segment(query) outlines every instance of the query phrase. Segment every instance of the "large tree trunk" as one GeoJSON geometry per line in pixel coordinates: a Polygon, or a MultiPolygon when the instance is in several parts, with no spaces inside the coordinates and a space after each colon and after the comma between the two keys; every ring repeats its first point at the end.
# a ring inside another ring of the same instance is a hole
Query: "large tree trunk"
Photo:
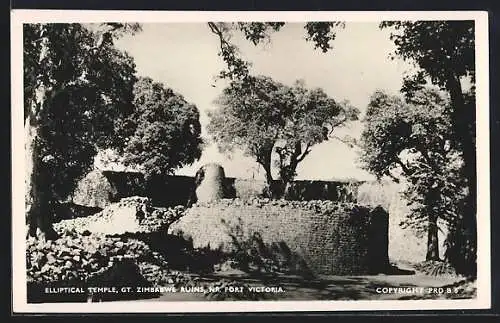
{"type": "Polygon", "coordinates": [[[25,157],[26,165],[25,190],[26,188],[25,197],[26,216],[28,227],[28,236],[43,238],[52,240],[58,237],[52,226],[51,213],[51,197],[48,188],[48,183],[46,177],[47,172],[43,164],[41,150],[39,134],[39,128],[34,117],[29,114],[25,120],[25,157]]]}
{"type": "Polygon", "coordinates": [[[476,202],[475,198],[476,194],[476,151],[474,133],[474,119],[475,111],[468,111],[468,109],[473,109],[473,107],[467,107],[464,98],[461,86],[459,79],[450,75],[447,85],[453,107],[452,108],[452,123],[454,128],[453,131],[461,145],[460,149],[464,160],[464,174],[467,178],[470,200],[470,206],[475,214],[476,202]]]}
{"type": "Polygon", "coordinates": [[[291,160],[290,165],[288,165],[287,169],[281,177],[282,185],[284,187],[284,191],[283,195],[287,198],[291,198],[289,195],[291,194],[290,191],[292,187],[292,182],[295,176],[296,169],[298,165],[298,161],[295,158],[291,160]]]}
{"type": "Polygon", "coordinates": [[[275,182],[272,176],[271,170],[272,154],[272,149],[271,149],[264,154],[265,155],[259,156],[257,160],[259,164],[261,164],[265,172],[266,184],[266,188],[263,194],[270,198],[275,198],[279,194],[276,187],[275,182]]]}
{"type": "MultiPolygon", "coordinates": [[[[47,76],[42,74],[36,76],[32,85],[35,86],[28,100],[28,106],[25,107],[25,164],[26,168],[25,187],[25,197],[26,219],[28,227],[28,235],[34,237],[50,239],[56,239],[57,235],[52,226],[51,213],[51,196],[49,188],[49,182],[47,179],[47,170],[43,160],[42,149],[40,137],[40,118],[47,99],[47,89],[42,79],[47,76]]],[[[39,36],[40,46],[41,46],[38,59],[38,64],[42,64],[48,53],[48,37],[43,37],[44,29],[40,24],[39,36]]]]}
{"type": "Polygon", "coordinates": [[[303,153],[301,141],[295,143],[295,147],[294,151],[290,157],[289,163],[287,166],[282,163],[282,168],[280,171],[280,177],[284,190],[283,195],[286,197],[289,193],[292,186],[292,182],[296,175],[296,169],[300,161],[302,161],[309,152],[307,148],[303,153]]]}
{"type": "Polygon", "coordinates": [[[437,217],[433,215],[429,215],[428,224],[428,232],[427,247],[426,260],[440,260],[439,255],[438,231],[437,221],[437,217]]]}
{"type": "Polygon", "coordinates": [[[477,230],[477,223],[476,214],[477,210],[476,189],[476,151],[474,133],[474,119],[475,111],[472,107],[468,107],[465,102],[459,78],[452,74],[448,76],[447,86],[453,107],[452,108],[452,117],[453,131],[461,145],[460,149],[464,160],[464,175],[467,179],[468,193],[465,203],[465,209],[463,213],[463,217],[458,220],[455,227],[450,230],[456,230],[454,247],[459,249],[451,252],[453,254],[461,254],[463,257],[461,267],[464,274],[475,275],[476,270],[477,230]]]}

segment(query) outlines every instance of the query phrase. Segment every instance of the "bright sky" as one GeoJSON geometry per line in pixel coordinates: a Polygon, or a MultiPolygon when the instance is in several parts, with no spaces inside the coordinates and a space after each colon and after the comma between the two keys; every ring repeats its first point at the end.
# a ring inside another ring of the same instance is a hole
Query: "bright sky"
{"type": "MultiPolygon", "coordinates": [[[[242,55],[253,64],[252,73],[266,75],[280,82],[291,85],[296,79],[303,79],[308,87],[321,87],[333,98],[340,101],[346,99],[364,113],[370,96],[377,88],[396,94],[401,87],[403,74],[410,68],[400,61],[387,58],[394,48],[387,30],[380,30],[377,23],[346,23],[346,28],[337,32],[337,37],[332,43],[334,49],[325,54],[313,48],[313,44],[304,40],[305,32],[302,24],[288,24],[280,31],[272,35],[270,43],[256,47],[235,35],[233,41],[238,44],[242,55]]],[[[211,33],[206,24],[192,23],[177,24],[143,24],[143,32],[118,40],[117,46],[127,51],[135,59],[138,75],[151,77],[183,95],[187,101],[195,104],[201,112],[202,136],[209,141],[204,128],[208,121],[207,111],[216,108],[211,102],[221,93],[225,83],[214,78],[224,67],[223,61],[217,54],[219,46],[217,37],[211,33]]],[[[299,166],[297,179],[338,179],[353,178],[361,180],[372,178],[368,173],[358,167],[356,150],[336,140],[330,141],[314,146],[311,152],[299,166]]],[[[193,175],[200,166],[209,162],[219,162],[224,168],[226,176],[244,178],[263,178],[263,171],[253,159],[236,152],[231,158],[219,153],[215,144],[209,142],[198,162],[177,172],[178,174],[193,175]]],[[[336,134],[358,137],[362,129],[362,123],[358,122],[345,129],[339,130],[336,134]]]]}

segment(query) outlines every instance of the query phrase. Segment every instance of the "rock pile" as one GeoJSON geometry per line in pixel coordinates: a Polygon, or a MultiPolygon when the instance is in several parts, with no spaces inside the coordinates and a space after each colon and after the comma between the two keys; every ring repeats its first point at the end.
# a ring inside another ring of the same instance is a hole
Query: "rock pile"
{"type": "Polygon", "coordinates": [[[188,275],[179,271],[171,270],[167,270],[163,267],[149,262],[139,262],[139,268],[142,275],[146,280],[152,284],[152,286],[185,285],[192,280],[188,275]]]}
{"type": "Polygon", "coordinates": [[[130,261],[135,264],[141,264],[145,268],[149,266],[156,268],[153,275],[149,275],[150,280],[155,281],[169,272],[166,261],[157,253],[150,250],[146,243],[133,238],[129,234],[158,232],[166,229],[173,222],[183,216],[185,207],[165,208],[156,208],[152,207],[149,199],[144,197],[129,197],[112,204],[97,214],[90,216],[61,221],[54,224],[54,229],[60,234],[60,238],[54,241],[29,238],[27,242],[27,267],[28,281],[37,282],[77,281],[82,282],[105,273],[111,269],[114,264],[130,261]]]}
{"type": "Polygon", "coordinates": [[[60,221],[61,222],[54,224],[55,231],[62,232],[66,230],[74,230],[80,233],[87,231],[94,233],[109,235],[123,234],[125,233],[154,232],[165,229],[172,223],[183,216],[185,210],[183,206],[179,206],[172,208],[156,208],[152,207],[149,198],[135,196],[121,199],[119,202],[112,204],[100,212],[91,216],[60,221]]]}
{"type": "Polygon", "coordinates": [[[66,230],[58,240],[39,240],[32,238],[27,239],[27,276],[29,282],[44,282],[67,281],[84,282],[105,272],[115,264],[124,261],[140,262],[146,261],[159,263],[166,267],[166,261],[159,255],[151,251],[145,243],[137,240],[122,238],[114,238],[88,233],[80,234],[75,231],[66,230]]]}

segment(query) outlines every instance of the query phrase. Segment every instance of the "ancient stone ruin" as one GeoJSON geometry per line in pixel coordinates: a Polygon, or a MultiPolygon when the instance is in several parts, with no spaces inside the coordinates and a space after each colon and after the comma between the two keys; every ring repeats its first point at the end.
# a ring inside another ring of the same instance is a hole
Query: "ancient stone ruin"
{"type": "Polygon", "coordinates": [[[233,199],[222,199],[217,201],[206,203],[200,203],[189,209],[185,215],[169,227],[169,233],[176,235],[181,234],[184,238],[192,241],[194,247],[248,254],[248,250],[244,249],[256,234],[259,238],[258,243],[266,249],[262,254],[265,259],[269,253],[275,253],[287,262],[291,262],[312,273],[335,275],[353,275],[383,273],[389,269],[388,246],[388,214],[380,207],[372,207],[328,201],[295,201],[260,199],[247,200],[233,199]]]}
{"type": "Polygon", "coordinates": [[[181,206],[174,208],[158,208],[152,207],[150,199],[146,197],[134,196],[121,199],[119,202],[111,204],[100,212],[90,216],[64,220],[54,224],[54,228],[59,232],[63,232],[66,230],[74,230],[80,233],[87,231],[98,234],[113,235],[129,233],[150,232],[154,232],[167,229],[170,224],[182,216],[185,208],[181,206]]]}
{"type": "Polygon", "coordinates": [[[218,200],[224,198],[224,189],[225,175],[223,167],[221,165],[214,163],[210,163],[201,167],[197,172],[195,178],[195,182],[196,188],[195,190],[198,203],[199,202],[208,202],[218,200]]]}

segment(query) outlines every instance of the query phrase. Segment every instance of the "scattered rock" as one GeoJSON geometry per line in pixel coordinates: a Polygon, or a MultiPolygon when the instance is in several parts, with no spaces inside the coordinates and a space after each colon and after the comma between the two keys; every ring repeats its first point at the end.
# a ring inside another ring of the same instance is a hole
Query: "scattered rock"
{"type": "Polygon", "coordinates": [[[47,263],[50,264],[54,264],[56,261],[56,259],[52,253],[48,253],[46,257],[47,259],[47,263]]]}
{"type": "Polygon", "coordinates": [[[100,212],[91,216],[60,221],[54,225],[55,230],[63,234],[71,240],[74,235],[80,235],[87,236],[93,233],[98,234],[105,234],[109,235],[129,233],[165,231],[171,223],[175,221],[184,215],[186,209],[182,206],[178,206],[173,208],[152,208],[149,198],[143,197],[135,196],[122,199],[118,202],[110,205],[100,212]],[[75,233],[68,236],[69,232],[75,233]]]}

